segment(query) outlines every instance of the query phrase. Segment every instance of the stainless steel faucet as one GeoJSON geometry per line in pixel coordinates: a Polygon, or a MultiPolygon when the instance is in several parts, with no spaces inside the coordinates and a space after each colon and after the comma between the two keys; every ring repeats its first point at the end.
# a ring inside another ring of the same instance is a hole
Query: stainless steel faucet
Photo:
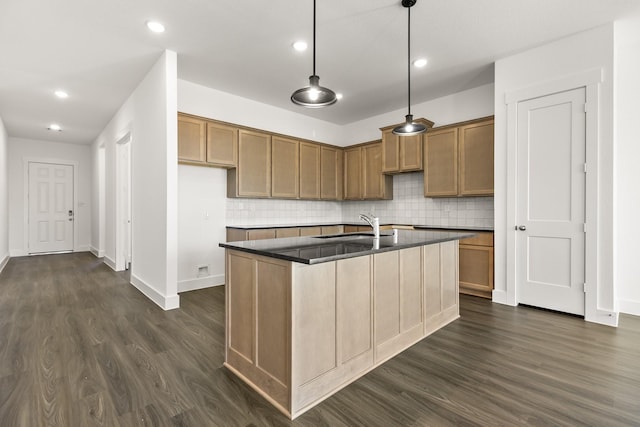
{"type": "Polygon", "coordinates": [[[371,214],[368,215],[364,214],[360,214],[360,219],[365,221],[366,222],[373,228],[374,238],[378,239],[380,237],[379,218],[374,216],[371,214]]]}

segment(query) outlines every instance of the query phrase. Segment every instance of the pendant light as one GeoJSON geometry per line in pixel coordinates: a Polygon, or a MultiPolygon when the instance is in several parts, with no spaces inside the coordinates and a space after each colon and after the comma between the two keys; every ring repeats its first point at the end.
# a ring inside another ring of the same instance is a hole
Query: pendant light
{"type": "Polygon", "coordinates": [[[408,113],[405,117],[405,123],[392,129],[392,133],[401,136],[408,136],[420,134],[425,132],[427,128],[423,124],[413,122],[413,116],[411,113],[411,83],[410,79],[411,73],[410,74],[411,65],[410,61],[411,55],[410,44],[411,38],[411,34],[410,30],[411,26],[411,18],[410,11],[412,6],[414,6],[417,0],[402,0],[402,6],[408,9],[408,58],[407,62],[408,66],[408,113]]]}
{"type": "Polygon", "coordinates": [[[291,96],[291,101],[298,105],[309,108],[320,108],[334,104],[337,100],[336,94],[331,90],[319,85],[319,76],[316,75],[316,51],[315,47],[316,43],[316,0],[313,0],[313,75],[309,77],[309,86],[296,90],[291,96]]]}

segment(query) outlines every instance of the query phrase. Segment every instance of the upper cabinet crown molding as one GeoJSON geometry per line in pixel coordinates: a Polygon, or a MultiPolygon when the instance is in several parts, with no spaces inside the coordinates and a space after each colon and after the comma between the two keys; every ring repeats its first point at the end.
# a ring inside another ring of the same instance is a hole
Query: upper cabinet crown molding
{"type": "MultiPolygon", "coordinates": [[[[380,128],[382,132],[382,172],[390,174],[418,171],[423,170],[423,146],[424,134],[408,136],[401,136],[393,134],[392,129],[401,124],[396,124],[380,128]]],[[[422,124],[428,129],[432,128],[434,123],[424,118],[420,118],[413,121],[422,124]]]]}

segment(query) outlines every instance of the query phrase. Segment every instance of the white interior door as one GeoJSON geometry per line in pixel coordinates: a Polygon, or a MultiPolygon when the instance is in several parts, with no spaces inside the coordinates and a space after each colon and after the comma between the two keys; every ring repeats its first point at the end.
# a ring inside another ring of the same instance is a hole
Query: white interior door
{"type": "Polygon", "coordinates": [[[130,133],[117,143],[117,168],[118,172],[117,177],[117,212],[118,220],[116,234],[116,270],[119,271],[129,268],[132,261],[132,240],[131,229],[132,225],[131,204],[131,140],[130,133]]]}
{"type": "Polygon", "coordinates": [[[517,114],[517,160],[516,259],[517,300],[521,303],[584,316],[585,244],[584,226],[585,218],[585,153],[586,149],[585,114],[585,89],[581,88],[529,100],[518,103],[517,114]]]}
{"type": "Polygon", "coordinates": [[[29,254],[68,251],[73,251],[74,208],[73,192],[73,166],[69,165],[29,162],[28,167],[28,250],[29,254]]]}

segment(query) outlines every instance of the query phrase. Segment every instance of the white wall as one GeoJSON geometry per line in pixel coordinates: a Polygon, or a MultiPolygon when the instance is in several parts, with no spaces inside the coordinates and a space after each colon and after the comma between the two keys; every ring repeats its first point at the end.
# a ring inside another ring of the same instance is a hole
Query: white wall
{"type": "MultiPolygon", "coordinates": [[[[346,209],[350,216],[352,209],[359,209],[357,202],[333,202],[288,200],[226,199],[226,170],[180,166],[179,187],[179,252],[178,256],[180,291],[221,284],[224,280],[224,250],[218,247],[218,243],[226,239],[225,225],[279,224],[342,221],[346,209]],[[209,277],[197,277],[197,265],[209,265],[209,277]],[[204,218],[209,211],[209,219],[204,218]]],[[[403,121],[405,111],[395,111],[343,127],[334,125],[185,81],[178,80],[178,111],[301,138],[343,146],[381,138],[379,127],[403,121]]],[[[480,87],[411,107],[418,117],[425,117],[441,125],[493,115],[493,84],[480,87]]],[[[427,220],[437,218],[438,223],[453,221],[458,222],[457,203],[451,212],[445,210],[454,204],[422,198],[423,203],[415,203],[416,211],[427,220]]],[[[482,208],[475,209],[475,205],[459,214],[461,222],[475,223],[474,218],[467,217],[477,212],[483,225],[487,223],[486,212],[492,209],[492,203],[485,198],[482,208]]],[[[387,213],[393,211],[394,202],[363,202],[387,213]]],[[[401,185],[393,191],[400,194],[413,183],[396,176],[401,185]]],[[[408,203],[414,204],[413,198],[396,205],[400,210],[408,203]]],[[[413,197],[413,192],[406,191],[407,197],[413,197]]]]}
{"type": "MultiPolygon", "coordinates": [[[[132,169],[131,187],[132,205],[132,257],[131,282],[142,292],[164,309],[178,308],[180,302],[177,293],[177,115],[177,58],[175,52],[165,51],[138,86],[94,142],[94,164],[99,163],[99,147],[104,146],[105,187],[104,192],[104,244],[99,241],[100,229],[93,233],[93,248],[104,247],[106,262],[112,265],[116,255],[116,188],[116,142],[130,132],[132,139],[131,165],[132,169]]],[[[94,177],[93,184],[94,191],[100,192],[100,181],[94,177]]]]}
{"type": "Polygon", "coordinates": [[[78,168],[74,172],[77,176],[77,192],[78,200],[74,201],[77,207],[74,216],[75,220],[74,251],[88,251],[90,246],[91,232],[91,180],[92,172],[91,149],[89,145],[74,144],[14,138],[9,138],[8,151],[8,179],[11,184],[9,188],[9,247],[11,256],[23,256],[28,254],[28,243],[25,233],[25,184],[25,167],[24,160],[29,159],[55,163],[56,161],[77,162],[78,168]]]}
{"type": "Polygon", "coordinates": [[[218,243],[226,241],[226,223],[224,203],[219,203],[226,199],[226,169],[212,168],[183,165],[179,165],[178,170],[178,276],[178,292],[224,284],[225,279],[224,260],[224,250],[218,247],[218,243]],[[199,266],[207,266],[207,272],[203,274],[198,274],[199,266]]]}
{"type": "Polygon", "coordinates": [[[340,139],[342,127],[323,121],[282,109],[203,86],[183,80],[178,80],[178,111],[263,130],[335,145],[340,145],[340,139]]]}
{"type": "Polygon", "coordinates": [[[597,173],[598,218],[597,225],[597,276],[596,291],[587,294],[586,317],[590,320],[610,324],[615,322],[615,301],[613,269],[614,264],[613,205],[613,152],[613,25],[611,24],[574,35],[522,53],[497,61],[495,68],[495,259],[495,282],[494,301],[513,304],[515,300],[515,292],[509,292],[506,261],[507,240],[513,238],[515,218],[507,218],[507,185],[508,177],[507,168],[509,147],[516,142],[509,139],[507,133],[507,107],[505,103],[505,96],[516,91],[567,78],[595,69],[602,71],[602,82],[599,87],[599,105],[593,106],[598,112],[598,133],[597,138],[598,162],[591,161],[591,173],[597,173]],[[594,298],[594,305],[590,305],[590,298],[594,298]]]}
{"type": "Polygon", "coordinates": [[[640,169],[637,164],[640,157],[640,140],[638,136],[638,120],[640,116],[639,98],[640,94],[640,12],[635,15],[617,22],[614,27],[615,59],[615,148],[615,173],[614,178],[615,206],[614,278],[619,304],[619,311],[640,315],[640,283],[636,269],[638,251],[636,242],[640,241],[640,227],[638,227],[638,216],[640,212],[640,193],[638,186],[640,179],[640,169]]]}
{"type": "MultiPolygon", "coordinates": [[[[489,84],[411,106],[413,118],[425,118],[433,122],[435,127],[493,115],[494,111],[494,84],[489,84]]],[[[407,111],[406,109],[392,111],[347,125],[342,131],[346,145],[350,145],[380,139],[381,135],[379,128],[404,122],[407,111]]]]}
{"type": "Polygon", "coordinates": [[[9,259],[9,224],[8,220],[9,216],[8,195],[8,136],[2,120],[0,117],[0,273],[9,259]]]}

